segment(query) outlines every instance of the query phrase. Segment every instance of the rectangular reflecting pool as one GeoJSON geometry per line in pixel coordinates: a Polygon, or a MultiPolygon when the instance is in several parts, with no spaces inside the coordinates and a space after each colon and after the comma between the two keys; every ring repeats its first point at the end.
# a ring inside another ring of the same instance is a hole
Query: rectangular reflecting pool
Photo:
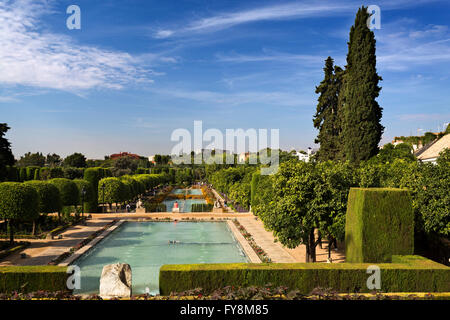
{"type": "Polygon", "coordinates": [[[130,264],[132,271],[133,294],[145,293],[146,289],[152,294],[159,294],[159,268],[165,264],[220,263],[227,263],[250,262],[234,237],[225,222],[125,222],[102,241],[73,263],[81,268],[81,289],[75,290],[75,294],[82,294],[98,293],[100,276],[104,265],[115,263],[126,263],[130,264]],[[174,245],[168,242],[177,241],[174,245]]]}
{"type": "Polygon", "coordinates": [[[175,189],[170,193],[175,194],[180,194],[197,195],[203,195],[202,190],[200,189],[175,189]]]}

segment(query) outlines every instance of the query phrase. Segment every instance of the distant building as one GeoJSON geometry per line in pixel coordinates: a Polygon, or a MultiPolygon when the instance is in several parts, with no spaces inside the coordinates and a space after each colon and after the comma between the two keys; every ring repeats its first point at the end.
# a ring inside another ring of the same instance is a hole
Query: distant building
{"type": "Polygon", "coordinates": [[[311,148],[309,146],[306,152],[307,153],[301,152],[297,152],[296,151],[295,156],[297,156],[300,161],[309,162],[312,155],[314,155],[316,152],[316,150],[314,150],[311,148]]]}
{"type": "Polygon", "coordinates": [[[140,159],[140,156],[136,154],[132,154],[127,152],[121,152],[117,154],[112,154],[110,157],[112,160],[124,157],[130,157],[136,159],[140,159]]]}
{"type": "Polygon", "coordinates": [[[149,162],[153,163],[154,165],[155,163],[155,159],[154,161],[155,157],[154,155],[148,157],[149,162]]]}
{"type": "Polygon", "coordinates": [[[427,162],[436,163],[437,158],[439,157],[439,153],[443,151],[443,150],[447,148],[450,149],[450,134],[446,134],[446,135],[437,140],[434,141],[425,146],[416,152],[415,155],[419,161],[423,162],[427,162]]]}
{"type": "Polygon", "coordinates": [[[239,163],[240,162],[244,162],[249,159],[250,155],[250,153],[248,152],[244,152],[246,153],[241,153],[238,158],[239,163]]]}

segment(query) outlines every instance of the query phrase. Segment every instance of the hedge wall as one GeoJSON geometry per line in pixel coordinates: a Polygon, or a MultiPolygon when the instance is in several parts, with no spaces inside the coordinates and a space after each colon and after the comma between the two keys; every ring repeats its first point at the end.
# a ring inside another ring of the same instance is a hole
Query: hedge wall
{"type": "Polygon", "coordinates": [[[212,204],[202,203],[194,203],[191,208],[191,212],[211,212],[213,205],[212,204]]]}
{"type": "Polygon", "coordinates": [[[68,291],[66,284],[68,276],[66,272],[67,267],[51,266],[9,266],[5,267],[0,267],[0,293],[9,293],[14,291],[27,293],[42,290],[54,292],[57,291],[68,291]]]}
{"type": "MultiPolygon", "coordinates": [[[[262,264],[202,264],[180,265],[164,265],[160,268],[159,283],[161,295],[167,295],[173,292],[180,292],[200,287],[208,293],[226,286],[238,286],[242,287],[255,286],[263,286],[270,283],[274,286],[285,286],[292,290],[298,290],[304,294],[309,294],[315,287],[330,288],[342,293],[363,292],[370,292],[366,285],[368,277],[367,268],[370,264],[339,263],[333,264],[303,263],[262,264]]],[[[378,264],[381,270],[381,292],[450,292],[450,268],[419,256],[393,256],[393,263],[378,264]]]]}
{"type": "Polygon", "coordinates": [[[367,262],[390,262],[392,255],[404,255],[413,254],[414,244],[414,213],[412,208],[410,195],[407,190],[388,188],[351,188],[349,194],[347,207],[345,232],[346,262],[358,263],[367,262]]]}

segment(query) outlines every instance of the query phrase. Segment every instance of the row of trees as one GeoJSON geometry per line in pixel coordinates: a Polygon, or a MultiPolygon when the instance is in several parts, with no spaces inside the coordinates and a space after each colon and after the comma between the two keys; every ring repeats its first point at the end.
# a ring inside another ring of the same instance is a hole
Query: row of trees
{"type": "Polygon", "coordinates": [[[79,153],[75,153],[66,157],[67,158],[63,159],[59,155],[55,154],[49,154],[46,156],[39,152],[34,153],[28,152],[19,159],[16,164],[19,167],[25,167],[32,166],[45,167],[43,166],[54,167],[62,166],[71,167],[82,168],[86,167],[86,158],[83,154],[79,153]]]}
{"type": "Polygon", "coordinates": [[[253,212],[259,216],[267,227],[272,230],[282,244],[293,249],[302,243],[307,247],[307,261],[315,261],[315,249],[319,241],[314,236],[314,230],[318,229],[323,236],[332,239],[344,240],[346,207],[348,192],[351,187],[383,187],[406,188],[411,191],[415,216],[416,234],[434,235],[450,237],[450,213],[448,209],[450,201],[450,149],[441,154],[437,165],[399,159],[387,163],[371,160],[360,163],[357,168],[349,162],[324,161],[306,163],[294,160],[282,163],[278,172],[272,176],[262,176],[257,173],[253,175],[251,186],[251,201],[253,212]]]}
{"type": "Polygon", "coordinates": [[[170,183],[172,179],[168,174],[139,174],[137,175],[131,175],[123,176],[119,178],[115,177],[109,177],[101,179],[98,184],[98,202],[107,204],[111,207],[113,203],[124,203],[135,200],[140,197],[147,191],[165,183],[170,183]]]}
{"type": "Polygon", "coordinates": [[[57,212],[59,217],[64,206],[76,206],[81,205],[85,202],[91,201],[94,196],[94,191],[90,183],[82,179],[71,180],[62,178],[57,178],[47,181],[40,181],[34,180],[23,183],[13,182],[6,182],[0,183],[0,218],[8,222],[8,227],[10,234],[10,242],[13,243],[14,228],[14,224],[18,222],[33,222],[33,236],[35,233],[35,223],[38,219],[40,214],[45,214],[57,212]]]}

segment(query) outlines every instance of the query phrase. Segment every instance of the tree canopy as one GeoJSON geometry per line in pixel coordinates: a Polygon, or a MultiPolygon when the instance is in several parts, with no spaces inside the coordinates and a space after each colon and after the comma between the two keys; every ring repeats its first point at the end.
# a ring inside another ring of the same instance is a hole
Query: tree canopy
{"type": "Polygon", "coordinates": [[[67,156],[64,160],[64,165],[70,167],[82,168],[86,167],[86,158],[83,154],[79,153],[74,153],[74,154],[67,156]]]}

